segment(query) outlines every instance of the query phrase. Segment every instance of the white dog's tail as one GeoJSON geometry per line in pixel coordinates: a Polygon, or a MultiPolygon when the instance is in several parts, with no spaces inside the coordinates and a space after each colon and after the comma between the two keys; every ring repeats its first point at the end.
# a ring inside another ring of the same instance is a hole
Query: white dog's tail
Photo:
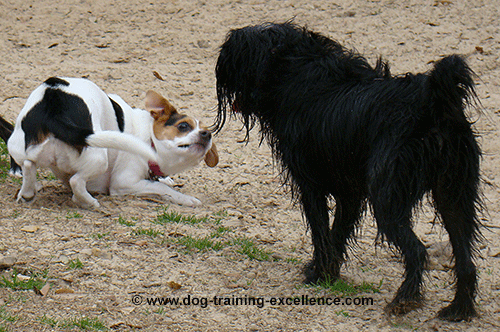
{"type": "Polygon", "coordinates": [[[132,135],[116,131],[100,131],[86,137],[86,143],[90,146],[104,148],[112,148],[136,154],[148,159],[150,161],[157,161],[157,155],[151,146],[132,135]]]}

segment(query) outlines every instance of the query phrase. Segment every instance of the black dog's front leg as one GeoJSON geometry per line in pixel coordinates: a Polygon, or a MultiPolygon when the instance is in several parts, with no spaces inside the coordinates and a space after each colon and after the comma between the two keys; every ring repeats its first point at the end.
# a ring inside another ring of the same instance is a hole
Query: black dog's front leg
{"type": "Polygon", "coordinates": [[[327,201],[327,195],[309,188],[305,191],[302,187],[301,194],[301,200],[304,214],[306,218],[311,231],[312,239],[314,248],[313,259],[305,268],[306,283],[315,283],[320,279],[324,279],[329,278],[333,280],[339,278],[339,273],[341,260],[334,256],[334,252],[330,235],[329,216],[327,201]]]}

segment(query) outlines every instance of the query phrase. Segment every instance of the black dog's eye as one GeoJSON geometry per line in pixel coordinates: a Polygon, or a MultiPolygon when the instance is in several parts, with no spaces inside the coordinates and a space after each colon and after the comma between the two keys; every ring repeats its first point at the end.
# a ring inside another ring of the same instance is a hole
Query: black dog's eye
{"type": "Polygon", "coordinates": [[[192,130],[192,129],[191,125],[186,122],[181,122],[181,123],[177,125],[178,130],[181,132],[186,132],[192,130]]]}

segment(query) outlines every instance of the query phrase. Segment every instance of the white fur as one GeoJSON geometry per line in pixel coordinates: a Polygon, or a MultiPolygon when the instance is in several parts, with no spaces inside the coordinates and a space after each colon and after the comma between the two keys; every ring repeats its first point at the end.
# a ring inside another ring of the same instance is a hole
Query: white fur
{"type": "Polygon", "coordinates": [[[79,152],[73,147],[51,136],[42,143],[25,148],[25,135],[21,127],[22,120],[43,97],[47,85],[43,84],[33,91],[19,115],[13,132],[8,142],[9,153],[23,169],[23,183],[17,200],[32,200],[40,186],[36,181],[36,167],[50,167],[56,176],[72,189],[74,202],[83,207],[99,207],[98,201],[90,195],[88,191],[115,195],[133,194],[138,195],[158,195],[171,202],[190,206],[196,206],[202,204],[199,200],[176,191],[169,186],[170,181],[155,182],[148,180],[148,160],[157,160],[162,171],[167,175],[171,175],[196,165],[201,161],[210,147],[199,151],[178,147],[193,138],[200,129],[199,127],[183,139],[184,143],[157,140],[153,133],[153,119],[148,112],[132,108],[116,95],[109,96],[123,108],[125,123],[125,133],[118,132],[114,110],[107,95],[93,83],[85,79],[73,78],[61,78],[71,84],[67,86],[58,86],[61,90],[81,97],[90,110],[94,133],[85,140],[90,146],[79,152]],[[158,154],[150,148],[153,140],[158,154]]]}

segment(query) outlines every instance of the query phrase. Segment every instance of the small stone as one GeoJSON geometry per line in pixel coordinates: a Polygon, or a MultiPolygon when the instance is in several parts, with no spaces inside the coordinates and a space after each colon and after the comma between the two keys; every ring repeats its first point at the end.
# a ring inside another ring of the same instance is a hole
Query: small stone
{"type": "Polygon", "coordinates": [[[35,290],[37,294],[42,295],[40,296],[45,297],[48,293],[50,289],[50,287],[49,283],[46,283],[41,289],[37,291],[35,290]]]}
{"type": "Polygon", "coordinates": [[[58,259],[58,262],[65,264],[68,264],[69,260],[69,258],[68,257],[64,255],[60,255],[58,259]]]}
{"type": "Polygon", "coordinates": [[[28,225],[30,226],[25,226],[21,228],[21,232],[22,231],[30,233],[35,233],[39,228],[39,226],[35,225],[28,225]]]}
{"type": "Polygon", "coordinates": [[[17,279],[20,281],[27,281],[31,279],[29,276],[26,276],[21,274],[17,274],[17,279]]]}
{"type": "Polygon", "coordinates": [[[38,255],[43,257],[47,257],[52,255],[52,253],[48,250],[44,249],[40,249],[38,252],[38,255]]]}
{"type": "Polygon", "coordinates": [[[17,262],[17,258],[14,256],[4,256],[0,255],[0,269],[6,269],[11,267],[17,262]]]}
{"type": "Polygon", "coordinates": [[[92,248],[91,253],[92,251],[92,256],[93,256],[105,259],[112,259],[112,257],[113,257],[111,253],[106,251],[103,251],[97,248],[92,248]]]}
{"type": "Polygon", "coordinates": [[[84,249],[80,250],[80,253],[84,255],[91,256],[93,254],[93,250],[91,249],[84,249]]]}

